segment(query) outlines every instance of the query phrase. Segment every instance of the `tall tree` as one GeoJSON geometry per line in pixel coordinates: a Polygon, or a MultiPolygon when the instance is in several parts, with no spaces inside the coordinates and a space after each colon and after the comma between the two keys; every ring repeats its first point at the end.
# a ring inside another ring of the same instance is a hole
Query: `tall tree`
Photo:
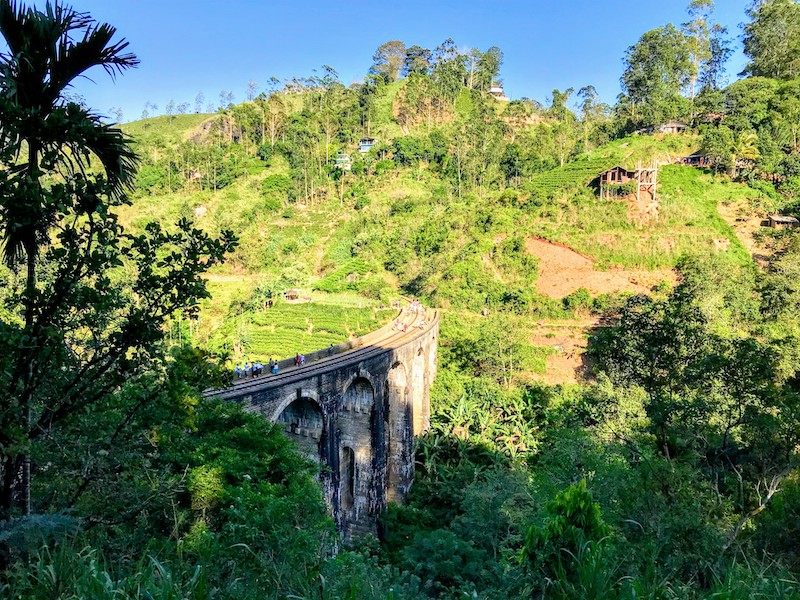
{"type": "Polygon", "coordinates": [[[454,41],[448,38],[434,50],[434,58],[433,77],[439,89],[439,96],[447,103],[453,105],[459,93],[467,81],[466,57],[458,52],[454,41]]]}
{"type": "Polygon", "coordinates": [[[250,102],[254,100],[258,93],[258,83],[252,80],[250,80],[247,85],[246,98],[247,101],[250,102]]]}
{"type": "Polygon", "coordinates": [[[406,59],[406,46],[401,40],[391,40],[378,47],[373,57],[373,64],[370,71],[385,78],[389,82],[393,82],[398,80],[406,59]]]}
{"type": "Polygon", "coordinates": [[[747,14],[751,21],[744,26],[744,51],[751,61],[744,70],[744,74],[782,79],[788,79],[800,76],[800,4],[795,0],[756,0],[752,7],[747,10],[747,14]]]}
{"type": "Polygon", "coordinates": [[[691,0],[687,10],[691,20],[683,25],[683,29],[691,61],[691,70],[689,76],[689,92],[691,100],[695,97],[698,79],[701,72],[702,65],[711,59],[711,44],[710,39],[711,27],[709,21],[714,9],[714,0],[691,0]]]}
{"type": "MultiPolygon", "coordinates": [[[[8,52],[0,56],[0,134],[5,162],[20,163],[11,169],[5,193],[0,196],[0,227],[3,239],[3,259],[11,269],[23,261],[26,266],[24,329],[27,339],[33,336],[37,291],[37,258],[59,209],[41,183],[43,158],[47,170],[61,165],[73,170],[88,168],[88,153],[94,153],[103,165],[114,193],[120,193],[133,175],[136,161],[120,130],[104,125],[98,116],[78,104],[61,101],[63,94],[74,79],[93,67],[101,66],[112,76],[138,64],[138,58],[124,50],[129,46],[124,40],[111,43],[117,29],[107,24],[97,24],[84,14],[58,4],[46,3],[44,11],[18,6],[10,0],[1,0],[0,5],[0,31],[8,47],[8,52]],[[79,41],[72,41],[75,33],[83,34],[79,41]]],[[[22,492],[25,511],[30,511],[28,458],[7,456],[4,466],[4,494],[0,501],[0,509],[10,510],[15,479],[26,461],[22,492]]],[[[9,391],[11,399],[17,397],[28,422],[19,424],[26,430],[30,425],[32,369],[23,361],[15,365],[9,391]]]]}
{"type": "Polygon", "coordinates": [[[503,62],[503,54],[499,47],[491,46],[486,52],[481,54],[477,64],[476,77],[476,87],[485,92],[495,81],[499,75],[501,66],[503,62]]]}
{"type": "Polygon", "coordinates": [[[722,88],[725,84],[725,66],[733,51],[731,47],[730,41],[727,37],[727,28],[715,23],[712,27],[709,43],[710,56],[702,68],[699,81],[702,90],[716,91],[722,88]]]}
{"type": "Polygon", "coordinates": [[[670,24],[663,27],[646,32],[635,45],[628,48],[625,58],[625,69],[621,82],[626,97],[634,112],[634,119],[647,124],[655,124],[666,119],[683,116],[688,109],[680,91],[690,82],[692,70],[691,58],[684,34],[670,24]]]}
{"type": "Polygon", "coordinates": [[[402,73],[405,77],[412,73],[424,74],[428,74],[430,70],[433,56],[431,51],[418,45],[414,45],[407,49],[402,73]]]}

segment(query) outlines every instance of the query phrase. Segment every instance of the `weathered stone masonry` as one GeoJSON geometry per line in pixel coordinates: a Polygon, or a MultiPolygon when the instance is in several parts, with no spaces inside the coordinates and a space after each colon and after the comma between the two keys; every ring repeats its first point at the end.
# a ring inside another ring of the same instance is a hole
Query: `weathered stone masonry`
{"type": "Polygon", "coordinates": [[[246,409],[283,424],[287,433],[308,456],[326,467],[320,470],[325,497],[340,532],[345,539],[369,533],[377,533],[377,517],[389,501],[402,502],[409,490],[414,478],[413,439],[429,427],[430,410],[429,393],[436,371],[439,321],[437,315],[422,329],[412,326],[405,332],[396,332],[388,327],[363,338],[364,342],[352,349],[297,369],[289,369],[278,376],[264,376],[247,384],[214,393],[222,398],[242,402],[246,409]]]}

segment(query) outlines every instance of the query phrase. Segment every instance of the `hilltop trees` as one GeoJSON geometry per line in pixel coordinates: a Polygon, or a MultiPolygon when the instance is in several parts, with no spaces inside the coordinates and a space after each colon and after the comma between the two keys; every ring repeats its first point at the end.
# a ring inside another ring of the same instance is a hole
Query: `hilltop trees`
{"type": "Polygon", "coordinates": [[[397,40],[393,40],[380,45],[373,56],[373,63],[370,72],[383,78],[388,82],[398,81],[406,61],[406,48],[404,42],[397,40]]]}
{"type": "Polygon", "coordinates": [[[788,79],[800,76],[800,4],[795,0],[757,0],[747,12],[752,21],[744,26],[744,51],[752,59],[745,69],[744,74],[755,76],[770,77],[778,79],[788,79]]]}
{"type": "Polygon", "coordinates": [[[689,14],[692,20],[683,26],[684,31],[690,56],[691,66],[689,88],[690,86],[690,97],[694,100],[698,78],[700,74],[702,65],[710,60],[712,56],[711,41],[711,34],[709,22],[710,16],[714,9],[713,0],[691,0],[688,9],[689,14]]]}
{"type": "Polygon", "coordinates": [[[648,124],[654,124],[667,119],[682,116],[688,112],[686,100],[681,94],[682,89],[691,81],[692,67],[691,54],[683,34],[672,23],[663,27],[646,32],[635,45],[628,48],[625,58],[625,70],[621,81],[626,101],[630,106],[634,120],[648,124]]]}

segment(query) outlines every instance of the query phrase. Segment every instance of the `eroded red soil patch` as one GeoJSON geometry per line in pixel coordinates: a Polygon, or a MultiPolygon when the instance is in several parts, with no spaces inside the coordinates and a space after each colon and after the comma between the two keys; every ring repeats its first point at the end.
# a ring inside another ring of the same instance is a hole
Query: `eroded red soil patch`
{"type": "Polygon", "coordinates": [[[555,298],[562,298],[582,287],[588,289],[593,295],[626,291],[636,293],[649,293],[652,287],[665,280],[675,283],[676,279],[675,273],[670,270],[649,271],[616,269],[605,271],[596,270],[592,259],[582,255],[563,245],[553,243],[537,238],[527,238],[525,249],[539,260],[539,275],[535,285],[540,294],[555,298]]]}

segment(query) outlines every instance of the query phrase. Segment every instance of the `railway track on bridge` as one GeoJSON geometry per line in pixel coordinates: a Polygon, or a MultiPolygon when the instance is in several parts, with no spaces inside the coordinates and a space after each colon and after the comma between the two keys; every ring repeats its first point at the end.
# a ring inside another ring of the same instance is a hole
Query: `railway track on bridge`
{"type": "MultiPolygon", "coordinates": [[[[354,340],[352,348],[310,361],[301,366],[288,366],[277,374],[266,373],[259,376],[235,380],[233,386],[227,388],[206,390],[202,395],[206,397],[219,397],[223,399],[230,397],[239,397],[251,391],[261,391],[305,380],[311,377],[335,370],[351,362],[357,362],[400,347],[418,338],[435,325],[439,317],[437,310],[428,320],[428,310],[414,311],[404,308],[395,320],[382,328],[354,340]],[[405,326],[405,330],[396,328],[398,323],[405,326]],[[424,323],[424,327],[419,326],[424,323]]],[[[292,359],[288,359],[278,363],[282,365],[292,359]]]]}

